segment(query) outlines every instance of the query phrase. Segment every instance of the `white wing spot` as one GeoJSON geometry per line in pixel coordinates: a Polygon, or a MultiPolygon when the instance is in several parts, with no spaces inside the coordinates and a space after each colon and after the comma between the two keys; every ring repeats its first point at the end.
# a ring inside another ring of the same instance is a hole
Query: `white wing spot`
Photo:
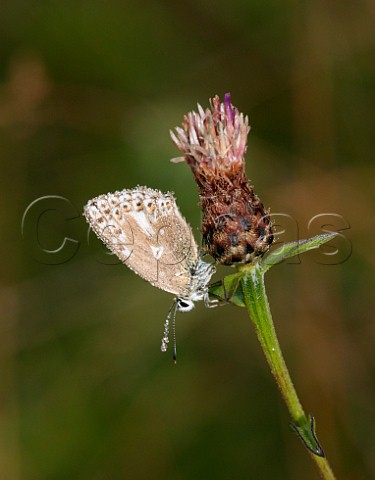
{"type": "Polygon", "coordinates": [[[140,228],[142,232],[148,236],[154,236],[155,232],[153,228],[143,211],[139,212],[132,212],[129,212],[129,215],[132,216],[137,223],[140,228]]]}
{"type": "Polygon", "coordinates": [[[161,257],[163,253],[164,249],[162,246],[157,247],[153,246],[151,246],[152,254],[153,252],[153,257],[157,260],[159,260],[161,257]]]}

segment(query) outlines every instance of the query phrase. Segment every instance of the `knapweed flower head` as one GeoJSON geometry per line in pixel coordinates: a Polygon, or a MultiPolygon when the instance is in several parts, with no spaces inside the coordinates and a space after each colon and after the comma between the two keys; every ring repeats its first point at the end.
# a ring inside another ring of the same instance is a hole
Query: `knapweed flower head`
{"type": "Polygon", "coordinates": [[[262,256],[269,248],[273,240],[272,229],[268,212],[255,194],[246,175],[244,156],[247,146],[247,136],[250,129],[247,116],[242,115],[231,103],[230,94],[226,94],[222,103],[217,95],[210,102],[210,109],[204,110],[198,103],[198,112],[190,112],[184,118],[182,127],[176,127],[175,132],[171,132],[172,140],[184,156],[174,159],[174,162],[185,161],[191,169],[197,183],[200,197],[200,204],[203,214],[202,227],[203,243],[206,253],[214,257],[218,263],[229,265],[252,262],[255,257],[262,256]]]}

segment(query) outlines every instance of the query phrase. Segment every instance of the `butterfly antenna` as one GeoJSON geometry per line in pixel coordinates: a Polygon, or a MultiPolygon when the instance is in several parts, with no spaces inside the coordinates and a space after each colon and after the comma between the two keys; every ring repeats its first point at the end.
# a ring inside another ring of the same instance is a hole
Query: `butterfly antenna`
{"type": "Polygon", "coordinates": [[[177,305],[178,305],[176,301],[176,307],[174,311],[173,319],[172,324],[173,346],[173,362],[175,366],[177,362],[177,350],[176,331],[176,323],[177,305]]]}
{"type": "Polygon", "coordinates": [[[166,352],[168,348],[169,340],[169,329],[170,319],[173,311],[174,309],[174,313],[173,317],[175,318],[176,314],[177,304],[177,299],[175,299],[175,300],[172,304],[168,312],[164,325],[164,330],[162,339],[161,344],[161,350],[162,352],[166,352]]]}

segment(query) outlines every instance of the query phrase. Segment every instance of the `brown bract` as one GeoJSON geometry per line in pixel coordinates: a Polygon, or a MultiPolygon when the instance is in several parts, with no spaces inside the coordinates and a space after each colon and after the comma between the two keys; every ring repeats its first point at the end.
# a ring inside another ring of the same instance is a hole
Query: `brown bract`
{"type": "Polygon", "coordinates": [[[173,160],[175,162],[184,161],[190,166],[198,186],[203,217],[201,229],[205,251],[214,257],[218,263],[229,265],[237,263],[251,263],[255,257],[262,256],[269,248],[273,240],[272,229],[268,212],[255,194],[246,176],[244,157],[247,146],[247,136],[250,129],[247,118],[231,104],[230,95],[226,93],[223,104],[217,95],[210,102],[211,108],[205,110],[198,104],[198,113],[193,111],[184,117],[182,128],[177,127],[175,133],[171,132],[172,139],[184,156],[173,160]]]}

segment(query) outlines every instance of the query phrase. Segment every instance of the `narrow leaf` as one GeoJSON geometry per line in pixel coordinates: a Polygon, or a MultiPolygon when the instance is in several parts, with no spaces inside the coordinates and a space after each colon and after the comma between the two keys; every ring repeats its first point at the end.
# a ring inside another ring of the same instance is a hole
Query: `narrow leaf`
{"type": "Polygon", "coordinates": [[[310,413],[304,424],[298,426],[292,422],[290,424],[291,428],[295,431],[304,444],[310,451],[316,455],[321,457],[325,457],[322,447],[320,445],[318,440],[316,436],[315,427],[315,419],[310,413]]]}
{"type": "Polygon", "coordinates": [[[242,289],[240,285],[240,279],[245,275],[241,272],[237,272],[237,273],[226,276],[223,280],[210,285],[209,290],[209,294],[225,302],[234,304],[235,306],[245,307],[242,289]]]}
{"type": "Polygon", "coordinates": [[[319,248],[322,245],[326,243],[331,240],[337,236],[337,232],[331,232],[324,234],[318,235],[308,239],[304,239],[299,241],[292,242],[285,244],[277,249],[273,251],[264,258],[261,263],[263,271],[264,272],[268,271],[271,267],[281,262],[286,259],[306,252],[310,250],[319,248]]]}

